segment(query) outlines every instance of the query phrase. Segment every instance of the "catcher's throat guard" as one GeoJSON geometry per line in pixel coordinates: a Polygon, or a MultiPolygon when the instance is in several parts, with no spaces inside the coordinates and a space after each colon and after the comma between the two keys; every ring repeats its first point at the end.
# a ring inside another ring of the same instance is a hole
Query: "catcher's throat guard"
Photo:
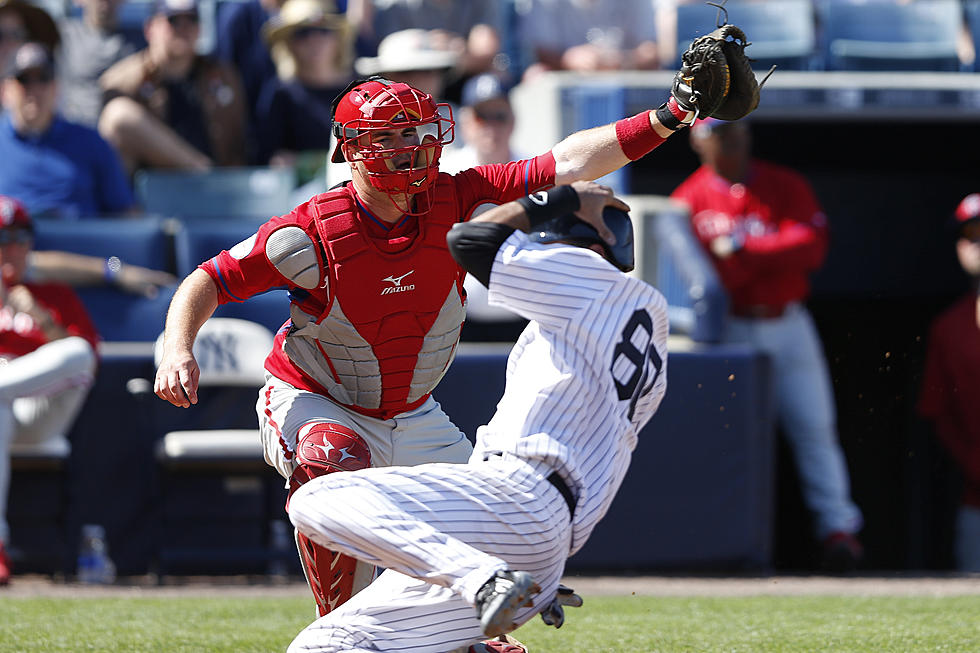
{"type": "Polygon", "coordinates": [[[372,186],[390,195],[410,195],[428,190],[437,177],[442,148],[454,140],[454,121],[449,104],[435,102],[432,96],[410,86],[375,76],[353,82],[332,102],[332,132],[337,142],[331,158],[332,162],[360,162],[372,186]]]}
{"type": "Polygon", "coordinates": [[[634,269],[634,240],[632,223],[628,213],[607,205],[603,211],[603,218],[608,228],[614,233],[616,240],[615,245],[610,245],[600,237],[596,230],[573,214],[559,216],[539,225],[527,235],[531,241],[542,243],[561,242],[587,248],[593,245],[600,245],[604,252],[604,258],[623,272],[628,272],[634,269]]]}

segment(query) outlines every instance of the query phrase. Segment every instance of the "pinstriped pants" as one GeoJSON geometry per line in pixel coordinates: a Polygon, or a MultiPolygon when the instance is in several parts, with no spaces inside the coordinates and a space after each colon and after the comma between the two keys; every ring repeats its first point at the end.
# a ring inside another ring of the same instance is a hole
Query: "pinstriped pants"
{"type": "Polygon", "coordinates": [[[415,653],[445,653],[484,639],[474,606],[476,592],[496,571],[506,568],[530,572],[543,590],[535,598],[535,605],[519,612],[519,624],[531,619],[555,594],[569,550],[571,533],[568,509],[560,493],[543,476],[523,461],[502,459],[468,464],[429,464],[413,467],[375,468],[317,478],[303,486],[291,499],[290,517],[297,528],[321,545],[386,568],[378,579],[348,602],[303,630],[288,648],[289,653],[356,651],[411,651],[415,653]]]}

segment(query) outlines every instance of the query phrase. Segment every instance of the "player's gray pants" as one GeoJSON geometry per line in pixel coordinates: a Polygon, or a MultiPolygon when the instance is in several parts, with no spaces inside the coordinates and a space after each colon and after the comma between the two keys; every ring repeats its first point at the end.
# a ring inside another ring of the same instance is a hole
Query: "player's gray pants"
{"type": "Polygon", "coordinates": [[[959,571],[976,573],[980,572],[980,508],[968,505],[961,505],[958,512],[956,524],[955,550],[957,567],[959,571]]]}
{"type": "Polygon", "coordinates": [[[518,624],[531,619],[555,594],[570,547],[569,513],[563,498],[539,471],[520,461],[498,459],[465,465],[429,464],[410,468],[400,467],[376,468],[321,477],[305,484],[291,499],[290,516],[297,528],[325,547],[338,550],[387,568],[375,582],[332,613],[315,621],[296,637],[288,652],[409,651],[416,653],[443,653],[484,640],[474,606],[476,592],[496,571],[507,567],[529,572],[543,589],[535,598],[535,605],[519,612],[518,624]]]}
{"type": "Polygon", "coordinates": [[[42,442],[53,439],[63,439],[80,409],[94,378],[96,356],[90,344],[81,337],[69,337],[43,345],[31,353],[12,359],[0,359],[0,541],[6,541],[9,534],[6,519],[6,508],[10,477],[10,447],[13,442],[42,442]]]}
{"type": "Polygon", "coordinates": [[[848,472],[836,431],[836,410],[830,377],[818,335],[809,312],[799,304],[790,304],[782,317],[771,319],[729,319],[726,341],[750,343],[771,356],[778,415],[790,445],[801,481],[804,500],[814,515],[816,535],[821,539],[833,531],[856,532],[863,525],[861,512],[851,499],[848,472]]]}

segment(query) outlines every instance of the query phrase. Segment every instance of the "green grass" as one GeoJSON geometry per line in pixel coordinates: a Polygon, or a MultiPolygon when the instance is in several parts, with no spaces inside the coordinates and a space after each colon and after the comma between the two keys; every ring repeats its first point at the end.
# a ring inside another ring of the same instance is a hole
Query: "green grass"
{"type": "MultiPolygon", "coordinates": [[[[824,597],[669,598],[639,597],[586,597],[586,607],[568,610],[566,625],[558,632],[535,619],[514,634],[536,653],[567,651],[650,653],[672,652],[755,653],[822,652],[863,653],[907,653],[925,651],[968,653],[980,652],[980,596],[932,597],[824,597]]],[[[172,652],[215,653],[284,651],[293,636],[310,622],[311,602],[301,598],[137,598],[97,599],[0,598],[0,652],[172,652]]]]}

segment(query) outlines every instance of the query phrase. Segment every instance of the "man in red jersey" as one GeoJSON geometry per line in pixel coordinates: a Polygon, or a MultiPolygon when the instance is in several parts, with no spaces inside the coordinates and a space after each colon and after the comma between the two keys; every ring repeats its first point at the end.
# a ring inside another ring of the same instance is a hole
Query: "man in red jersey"
{"type": "MultiPolygon", "coordinates": [[[[980,412],[977,407],[980,396],[980,330],[977,326],[975,313],[976,291],[974,287],[958,301],[935,319],[930,330],[927,353],[918,407],[920,414],[933,421],[936,434],[951,455],[963,477],[963,492],[957,516],[954,549],[957,569],[964,572],[980,572],[980,412]]],[[[975,287],[980,277],[980,193],[973,193],[962,199],[954,214],[957,230],[956,253],[961,266],[975,287]]]]}
{"type": "MultiPolygon", "coordinates": [[[[455,355],[465,308],[464,273],[449,254],[445,236],[453,224],[468,220],[480,204],[500,204],[560,184],[603,176],[648,153],[694,117],[672,98],[659,109],[571,135],[546,153],[526,160],[476,167],[451,176],[438,171],[441,150],[454,138],[451,110],[416,88],[381,78],[354,81],[333,103],[333,129],[338,141],[332,159],[350,164],[352,180],[266,222],[255,235],[202,264],[179,287],[168,314],[163,355],[154,384],[157,396],[183,408],[196,402],[199,369],[191,351],[196,333],[220,303],[242,300],[273,287],[288,286],[292,300],[289,320],[282,326],[265,364],[268,376],[257,406],[267,461],[288,480],[291,492],[314,476],[369,467],[467,461],[472,445],[430,395],[455,355]]],[[[326,614],[371,580],[373,569],[319,547],[298,534],[300,554],[321,614],[326,614]]]]}
{"type": "Polygon", "coordinates": [[[10,476],[10,447],[15,442],[44,443],[45,447],[67,451],[69,444],[65,437],[94,380],[98,336],[91,320],[74,291],[62,283],[35,283],[24,280],[33,243],[33,222],[24,207],[15,199],[0,195],[0,586],[9,582],[10,562],[4,546],[9,534],[5,515],[10,476]]]}
{"type": "Polygon", "coordinates": [[[725,122],[712,119],[698,121],[690,133],[691,145],[703,164],[671,194],[689,206],[693,230],[709,254],[730,297],[730,313],[724,338],[728,341],[750,343],[771,356],[778,414],[796,463],[805,502],[813,514],[815,534],[822,545],[821,564],[827,572],[851,571],[864,553],[856,535],[862,524],[862,514],[850,497],[849,475],[836,430],[836,410],[830,378],[819,337],[810,315],[803,303],[809,292],[809,275],[823,263],[828,245],[826,218],[808,182],[797,172],[752,157],[750,130],[745,122],[725,122]]]}

